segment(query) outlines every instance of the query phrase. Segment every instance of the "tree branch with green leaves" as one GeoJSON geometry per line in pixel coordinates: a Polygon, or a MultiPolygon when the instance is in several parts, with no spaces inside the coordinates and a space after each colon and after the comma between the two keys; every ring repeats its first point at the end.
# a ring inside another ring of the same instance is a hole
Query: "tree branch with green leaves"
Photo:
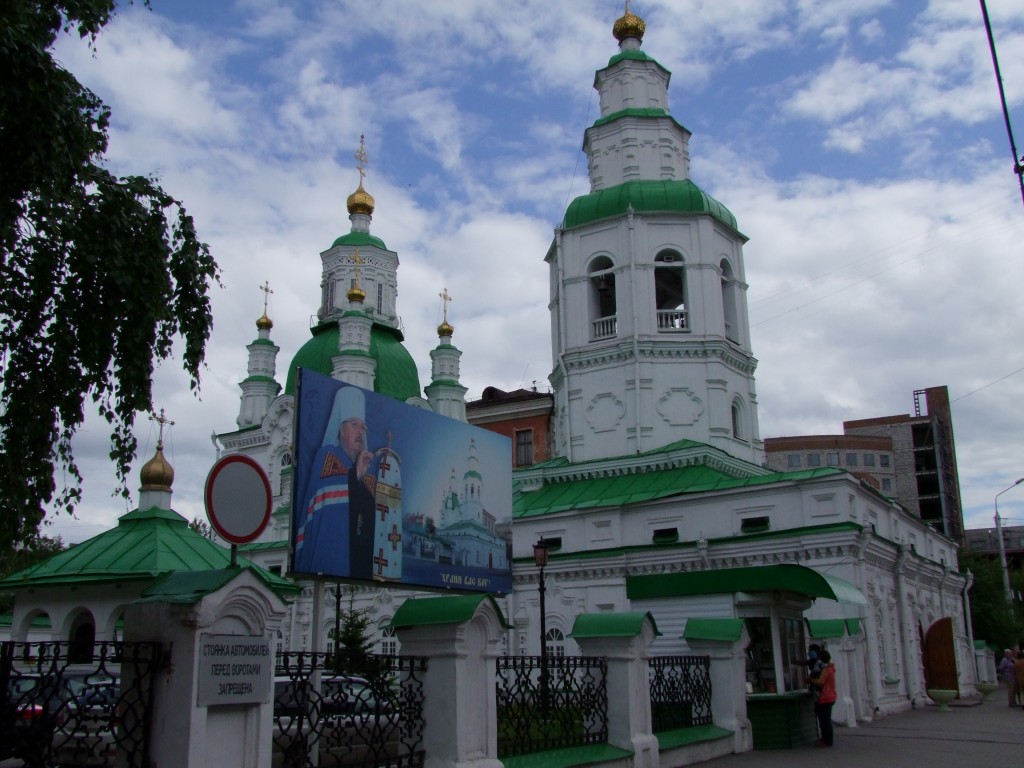
{"type": "Polygon", "coordinates": [[[148,176],[116,176],[104,167],[111,110],[53,58],[52,48],[61,31],[74,32],[93,41],[117,9],[114,0],[16,1],[0,5],[0,132],[0,395],[0,544],[28,541],[36,534],[48,506],[70,513],[81,497],[82,477],[72,449],[72,439],[92,407],[110,425],[110,456],[120,479],[119,493],[127,497],[126,478],[137,447],[132,430],[137,413],[153,411],[152,376],[156,363],[172,358],[180,339],[182,365],[195,392],[212,326],[210,287],[219,281],[219,269],[183,205],[148,176]]]}

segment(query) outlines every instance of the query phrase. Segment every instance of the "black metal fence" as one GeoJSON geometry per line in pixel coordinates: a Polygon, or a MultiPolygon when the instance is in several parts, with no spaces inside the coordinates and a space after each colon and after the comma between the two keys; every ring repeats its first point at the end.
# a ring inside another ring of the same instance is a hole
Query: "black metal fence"
{"type": "Polygon", "coordinates": [[[501,758],[559,748],[606,742],[608,737],[608,703],[606,685],[607,664],[605,658],[558,656],[548,656],[544,666],[540,656],[505,656],[497,658],[497,757],[501,758]]]}
{"type": "Polygon", "coordinates": [[[0,759],[28,766],[75,765],[112,766],[116,763],[133,768],[148,768],[150,763],[149,746],[154,676],[161,666],[162,651],[159,643],[98,642],[94,643],[32,642],[0,642],[0,759]]]}
{"type": "Polygon", "coordinates": [[[278,655],[274,685],[272,765],[287,768],[304,768],[308,766],[387,766],[391,768],[422,768],[425,758],[423,747],[424,711],[423,674],[426,669],[426,659],[422,657],[376,655],[355,657],[339,654],[288,652],[278,655]]]}
{"type": "Polygon", "coordinates": [[[711,700],[710,661],[709,656],[668,656],[649,659],[652,729],[655,733],[694,726],[713,724],[711,700]]]}

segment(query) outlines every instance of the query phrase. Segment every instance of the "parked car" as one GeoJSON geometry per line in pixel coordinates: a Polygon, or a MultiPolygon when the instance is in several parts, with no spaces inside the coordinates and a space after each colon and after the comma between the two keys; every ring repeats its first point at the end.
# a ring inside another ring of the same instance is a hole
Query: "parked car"
{"type": "Polygon", "coordinates": [[[9,677],[3,701],[3,710],[0,714],[0,758],[18,757],[28,762],[42,763],[46,760],[53,733],[67,715],[67,703],[73,699],[63,679],[55,675],[29,672],[25,673],[14,670],[9,677]]]}
{"type": "Polygon", "coordinates": [[[274,681],[273,706],[272,768],[296,768],[306,766],[309,762],[308,757],[309,751],[318,738],[316,729],[320,721],[320,697],[307,679],[293,679],[286,677],[277,677],[274,681]]]}
{"type": "Polygon", "coordinates": [[[120,678],[97,672],[66,672],[64,676],[64,682],[71,697],[65,707],[66,714],[53,733],[53,761],[63,766],[112,765],[116,748],[116,733],[121,695],[120,678]]]}
{"type": "Polygon", "coordinates": [[[326,675],[321,678],[318,691],[310,679],[276,678],[274,685],[274,697],[272,761],[273,768],[291,768],[310,764],[312,751],[318,752],[320,766],[345,766],[368,761],[379,762],[396,756],[400,750],[398,711],[388,695],[378,696],[372,685],[364,678],[344,675],[326,675]]]}
{"type": "Polygon", "coordinates": [[[372,683],[361,677],[342,675],[324,677],[321,682],[323,718],[325,722],[320,741],[320,762],[321,766],[344,765],[366,762],[383,762],[388,758],[394,758],[399,753],[400,713],[394,692],[384,679],[372,683]]]}

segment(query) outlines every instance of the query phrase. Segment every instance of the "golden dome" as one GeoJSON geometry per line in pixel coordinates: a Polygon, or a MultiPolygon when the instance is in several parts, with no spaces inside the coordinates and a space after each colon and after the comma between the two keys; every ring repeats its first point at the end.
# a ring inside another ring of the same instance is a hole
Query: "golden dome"
{"type": "Polygon", "coordinates": [[[375,205],[374,197],[364,190],[361,180],[358,189],[347,198],[347,208],[350,214],[360,213],[372,215],[375,205]]]}
{"type": "Polygon", "coordinates": [[[346,295],[350,302],[357,303],[362,303],[366,297],[366,293],[356,284],[349,289],[346,295]]]}
{"type": "Polygon", "coordinates": [[[273,328],[273,322],[267,315],[265,311],[264,313],[256,322],[257,329],[261,331],[264,330],[269,330],[273,328]]]}
{"type": "Polygon", "coordinates": [[[451,337],[454,332],[454,328],[445,320],[437,327],[437,332],[440,337],[451,337]]]}
{"type": "Polygon", "coordinates": [[[140,472],[140,478],[142,483],[141,490],[170,491],[174,476],[174,469],[166,460],[162,451],[162,442],[158,442],[156,453],[142,468],[140,472]]]}
{"type": "Polygon", "coordinates": [[[646,29],[646,25],[642,18],[630,12],[629,7],[627,2],[625,14],[616,21],[613,26],[613,36],[620,42],[628,38],[635,38],[642,41],[646,29]]]}

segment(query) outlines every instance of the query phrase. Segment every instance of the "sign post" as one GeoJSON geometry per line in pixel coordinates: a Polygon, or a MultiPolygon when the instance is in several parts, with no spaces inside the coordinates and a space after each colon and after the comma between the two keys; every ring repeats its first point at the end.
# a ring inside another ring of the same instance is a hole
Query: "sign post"
{"type": "Polygon", "coordinates": [[[210,523],[216,533],[231,544],[231,566],[237,565],[237,545],[252,542],[264,531],[269,521],[271,502],[271,492],[269,480],[264,470],[253,459],[244,455],[236,454],[223,457],[212,468],[207,479],[205,489],[205,506],[210,523]]]}

